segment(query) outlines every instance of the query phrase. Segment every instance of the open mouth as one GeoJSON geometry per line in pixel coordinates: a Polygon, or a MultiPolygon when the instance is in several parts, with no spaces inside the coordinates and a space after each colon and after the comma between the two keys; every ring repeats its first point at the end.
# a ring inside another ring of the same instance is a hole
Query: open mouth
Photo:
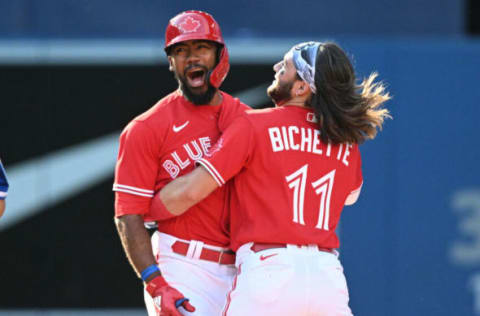
{"type": "Polygon", "coordinates": [[[206,76],[206,72],[204,69],[196,67],[191,69],[186,72],[186,76],[188,83],[191,87],[200,87],[204,85],[205,83],[206,76]]]}

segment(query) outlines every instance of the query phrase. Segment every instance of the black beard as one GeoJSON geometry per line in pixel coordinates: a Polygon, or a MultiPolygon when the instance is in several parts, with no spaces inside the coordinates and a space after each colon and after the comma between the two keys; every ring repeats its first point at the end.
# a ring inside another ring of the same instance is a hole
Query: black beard
{"type": "Polygon", "coordinates": [[[213,98],[217,90],[217,89],[210,84],[209,80],[209,76],[206,77],[207,83],[207,92],[199,94],[193,92],[189,87],[185,79],[175,74],[179,83],[180,88],[184,95],[187,100],[196,105],[208,105],[213,98]]]}
{"type": "Polygon", "coordinates": [[[292,98],[291,97],[290,92],[293,86],[293,82],[289,82],[285,83],[278,83],[274,86],[270,86],[267,90],[267,94],[271,97],[275,104],[279,104],[283,102],[287,101],[292,98]]]}

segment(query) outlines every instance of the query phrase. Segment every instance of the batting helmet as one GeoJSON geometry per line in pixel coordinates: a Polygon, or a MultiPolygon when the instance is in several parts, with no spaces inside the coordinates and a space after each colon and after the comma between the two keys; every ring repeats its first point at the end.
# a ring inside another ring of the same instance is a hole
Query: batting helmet
{"type": "Polygon", "coordinates": [[[215,42],[221,45],[221,50],[218,64],[216,66],[209,74],[209,80],[212,85],[217,88],[221,85],[228,73],[230,66],[228,52],[223,39],[219,25],[210,14],[202,11],[190,10],[178,14],[170,20],[165,33],[165,50],[168,54],[169,48],[178,43],[190,40],[207,40],[215,42]]]}

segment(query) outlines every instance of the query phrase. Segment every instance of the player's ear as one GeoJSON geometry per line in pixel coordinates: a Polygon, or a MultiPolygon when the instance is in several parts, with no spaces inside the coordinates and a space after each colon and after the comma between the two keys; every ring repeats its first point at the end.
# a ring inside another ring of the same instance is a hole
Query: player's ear
{"type": "Polygon", "coordinates": [[[306,82],[302,80],[297,80],[294,85],[295,93],[293,93],[297,96],[300,96],[305,94],[309,92],[310,90],[310,88],[306,82]]]}
{"type": "Polygon", "coordinates": [[[299,88],[302,93],[307,91],[308,89],[309,91],[309,86],[306,82],[302,80],[301,83],[300,87],[299,88]]]}
{"type": "Polygon", "coordinates": [[[174,70],[173,65],[173,58],[170,56],[168,56],[169,68],[169,70],[173,72],[174,71],[173,68],[174,70]]]}

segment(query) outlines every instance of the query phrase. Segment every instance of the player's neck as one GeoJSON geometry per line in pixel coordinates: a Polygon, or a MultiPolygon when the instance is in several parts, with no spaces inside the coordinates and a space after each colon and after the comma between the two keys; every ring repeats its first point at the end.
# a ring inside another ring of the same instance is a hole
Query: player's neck
{"type": "Polygon", "coordinates": [[[223,101],[223,97],[219,90],[217,90],[215,94],[209,104],[215,106],[221,104],[223,101]]]}
{"type": "Polygon", "coordinates": [[[285,105],[303,107],[308,107],[306,104],[311,95],[310,89],[291,89],[290,92],[290,99],[283,101],[285,102],[280,102],[275,105],[279,106],[285,105]]]}
{"type": "Polygon", "coordinates": [[[298,98],[293,98],[288,100],[277,102],[275,105],[278,107],[287,105],[290,106],[307,107],[305,104],[305,100],[298,98]]]}

